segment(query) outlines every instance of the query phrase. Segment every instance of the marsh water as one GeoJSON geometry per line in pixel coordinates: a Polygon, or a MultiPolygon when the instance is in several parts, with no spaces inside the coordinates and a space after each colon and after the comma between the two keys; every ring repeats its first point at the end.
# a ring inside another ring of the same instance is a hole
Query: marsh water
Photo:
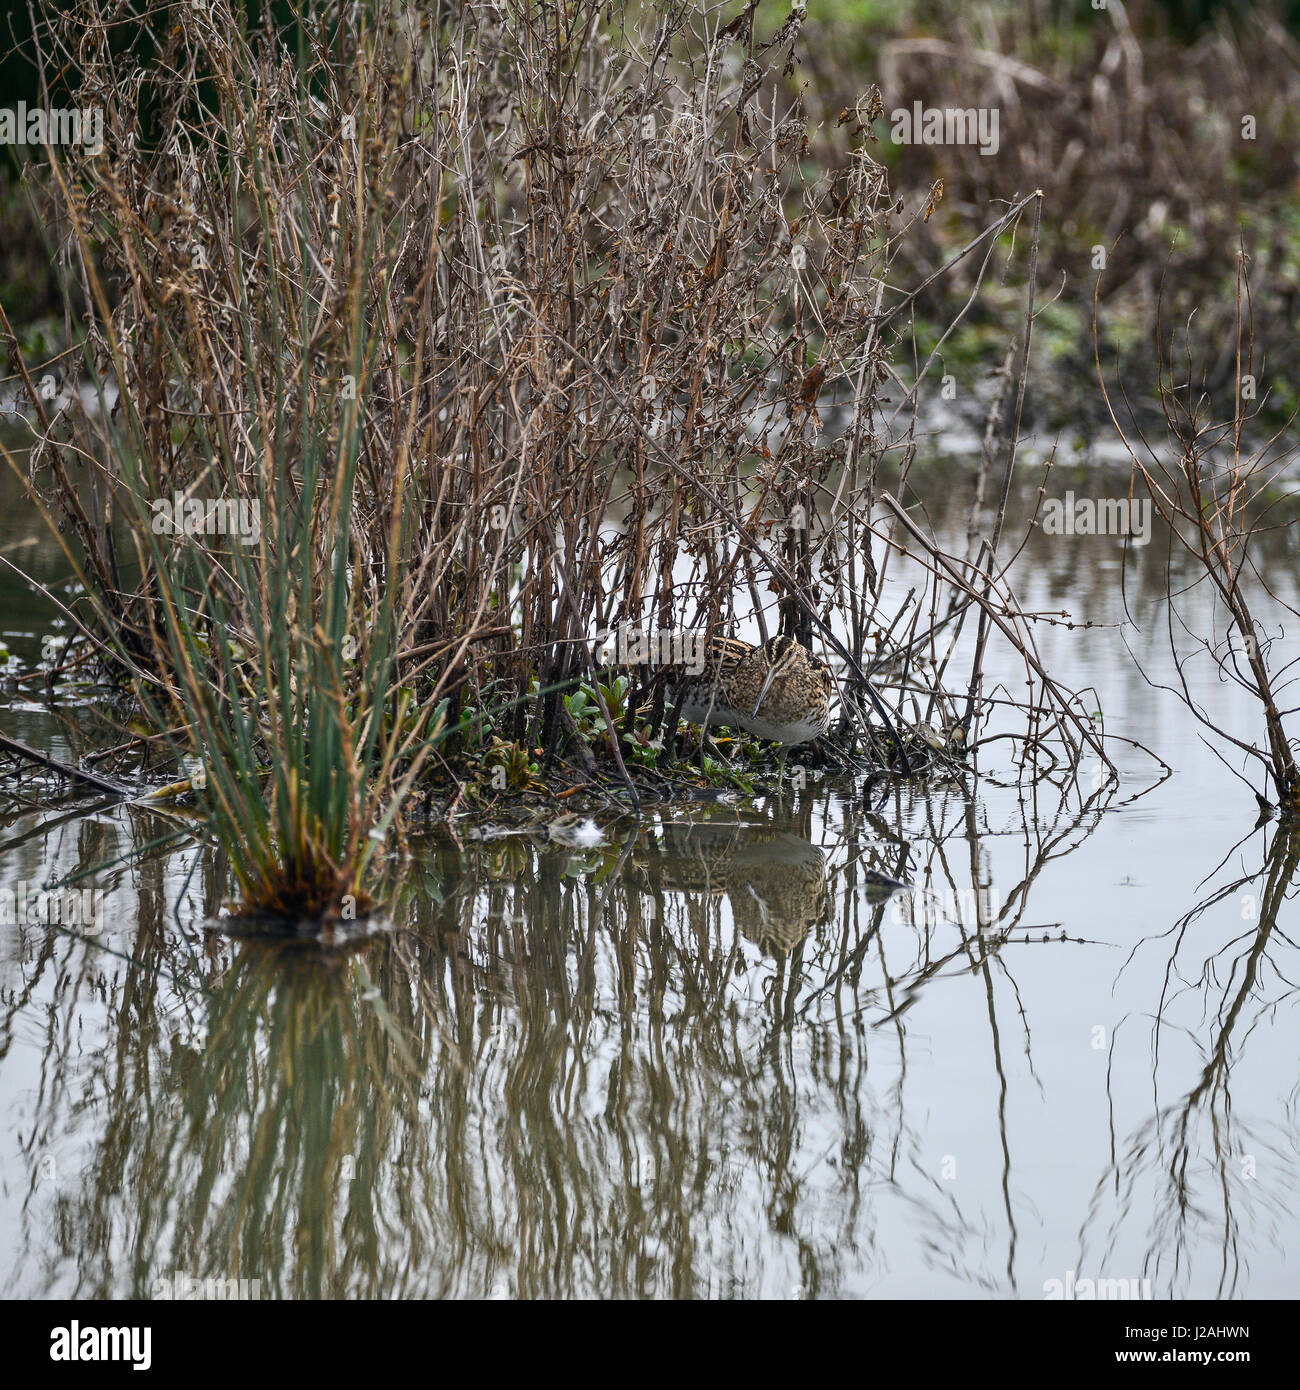
{"type": "MultiPolygon", "coordinates": [[[[591,825],[469,828],[419,837],[391,909],[392,929],[343,952],[208,932],[227,888],[219,856],[196,845],[183,814],[123,805],[28,771],[0,782],[0,890],[72,877],[104,894],[99,934],[30,920],[0,926],[0,1287],[7,1296],[156,1296],[200,1279],[265,1297],[1015,1297],[1038,1299],[1105,1279],[1106,1295],[1278,1297],[1300,1293],[1296,855],[1221,761],[1171,689],[1160,538],[1131,553],[1122,595],[1118,539],[1033,535],[1014,571],[1023,606],[1097,626],[1037,625],[1044,665],[1103,712],[1121,782],[1017,779],[1012,742],[989,744],[977,778],[889,787],[813,776],[756,799],[649,806],[641,819],[595,812],[591,825]]],[[[70,686],[49,694],[37,680],[0,694],[0,730],[62,758],[112,744],[118,712],[70,686]]],[[[21,671],[33,670],[55,610],[0,571],[0,636],[21,671]]],[[[0,481],[0,553],[49,583],[62,575],[56,550],[0,481]]],[[[1193,696],[1214,720],[1251,739],[1259,730],[1251,702],[1203,660],[1187,668],[1193,696]]],[[[931,518],[940,535],[965,536],[965,474],[934,465],[931,518]]],[[[1296,602],[1295,527],[1269,535],[1261,561],[1272,584],[1296,602]]],[[[997,645],[990,675],[1017,694],[1024,667],[997,645]]],[[[1212,626],[1208,594],[1188,591],[1183,616],[1212,626]]],[[[1300,638],[1287,627],[1274,664],[1300,656],[1300,638]]]]}

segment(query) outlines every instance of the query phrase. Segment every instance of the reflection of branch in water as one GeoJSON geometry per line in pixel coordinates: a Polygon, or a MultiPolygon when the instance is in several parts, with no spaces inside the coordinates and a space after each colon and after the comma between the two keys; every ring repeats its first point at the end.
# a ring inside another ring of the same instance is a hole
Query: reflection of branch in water
{"type": "MultiPolygon", "coordinates": [[[[896,1103],[900,1138],[904,1112],[905,1043],[904,1012],[917,1003],[927,984],[952,975],[955,962],[962,962],[961,973],[978,975],[984,986],[992,1062],[997,1084],[997,1126],[1001,1148],[1001,1194],[1007,1229],[1006,1280],[1015,1289],[1016,1220],[1012,1195],[1012,1163],[1007,1114],[1009,1085],[1004,1064],[994,968],[1010,983],[1024,1036],[1023,1052],[1033,1076],[1032,1041],[1021,994],[1001,949],[1016,939],[1011,934],[1022,926],[1031,888],[1048,864],[1076,850],[1097,828],[1097,812],[1112,792],[1102,788],[1076,805],[1071,799],[1072,781],[1055,788],[1058,799],[1054,809],[1037,806],[1038,782],[1030,785],[1036,813],[1028,818],[1021,807],[1025,863],[1020,880],[1007,892],[1000,906],[993,907],[991,879],[981,846],[989,830],[980,823],[978,801],[972,796],[960,800],[960,814],[950,827],[936,820],[936,803],[926,800],[929,853],[917,866],[913,876],[926,884],[938,881],[949,886],[957,939],[951,948],[936,954],[931,935],[937,924],[926,921],[917,945],[924,953],[907,971],[887,970],[881,948],[881,965],[887,979],[888,1010],[873,1026],[895,1025],[901,1064],[896,1103]],[[950,838],[965,845],[970,888],[965,894],[957,888],[962,876],[946,852],[950,838]],[[974,917],[970,931],[962,919],[962,904],[969,901],[974,917]]],[[[937,1206],[930,1215],[947,1234],[945,1246],[950,1252],[961,1248],[964,1228],[946,1221],[937,1206]]],[[[980,1283],[973,1272],[965,1276],[980,1283]]]]}
{"type": "MultiPolygon", "coordinates": [[[[940,923],[914,918],[913,925],[920,931],[918,960],[907,969],[887,971],[891,1007],[876,1026],[890,1021],[915,1003],[923,986],[950,973],[948,967],[963,958],[969,971],[978,971],[994,958],[1013,988],[1025,1033],[1025,1052],[1029,1057],[1031,1040],[1019,992],[1002,959],[1000,947],[1016,941],[1012,933],[1025,927],[1023,920],[1031,889],[1047,865],[1077,850],[1096,831],[1098,807],[1106,798],[1100,791],[1076,808],[1070,804],[1067,790],[1062,790],[1055,811],[1038,807],[1033,820],[1021,817],[1026,860],[1020,879],[1002,894],[993,895],[993,885],[983,867],[981,844],[993,834],[979,823],[977,799],[965,796],[958,801],[959,814],[950,827],[935,819],[935,805],[926,802],[928,856],[914,867],[911,876],[922,884],[941,882],[949,886],[952,924],[959,938],[951,949],[935,957],[930,932],[940,923]],[[961,877],[949,861],[946,846],[955,839],[966,849],[970,889],[958,888],[961,877]],[[969,926],[962,920],[962,906],[969,903],[975,919],[969,926]]],[[[915,840],[910,851],[915,858],[919,853],[915,840]]]]}
{"type": "Polygon", "coordinates": [[[1171,1260],[1170,1286],[1191,1269],[1190,1248],[1197,1233],[1220,1248],[1219,1298],[1234,1295],[1242,1266],[1239,1204],[1236,1200],[1234,1160],[1242,1163],[1242,1177],[1251,1180],[1249,1211],[1294,1219],[1287,1203],[1299,1177],[1294,1146],[1269,1141],[1260,1130],[1251,1128],[1234,1107],[1229,1084],[1231,1072],[1252,1032],[1297,989],[1269,953],[1276,943],[1294,949],[1296,943],[1277,926],[1277,917],[1300,867],[1300,826],[1280,824],[1259,870],[1216,890],[1182,917],[1166,935],[1176,938],[1153,1026],[1153,1090],[1156,1097],[1155,1116],[1136,1131],[1122,1156],[1112,1153],[1112,1164],[1099,1182],[1080,1238],[1086,1240],[1089,1225],[1099,1215],[1104,1191],[1112,1188],[1117,1210],[1106,1243],[1112,1245],[1121,1222],[1136,1201],[1139,1182],[1146,1177],[1153,1183],[1151,1245],[1144,1258],[1144,1274],[1171,1260]],[[1205,994],[1201,1017],[1211,1021],[1211,1034],[1197,1082],[1178,1104],[1162,1108],[1159,1104],[1160,1035],[1177,1024],[1168,1016],[1176,999],[1195,987],[1205,994]],[[1258,923],[1254,931],[1234,938],[1204,959],[1197,984],[1169,993],[1190,927],[1212,907],[1261,880],[1258,923]],[[1266,1152],[1274,1162],[1271,1174],[1258,1173],[1258,1155],[1266,1152]],[[1214,1196],[1197,1188],[1197,1177],[1209,1173],[1214,1196]],[[1269,967],[1282,989],[1265,989],[1264,968],[1269,967]],[[1217,1004],[1209,997],[1224,978],[1217,1004]],[[1202,1121],[1208,1125],[1208,1136],[1197,1134],[1202,1121]]]}

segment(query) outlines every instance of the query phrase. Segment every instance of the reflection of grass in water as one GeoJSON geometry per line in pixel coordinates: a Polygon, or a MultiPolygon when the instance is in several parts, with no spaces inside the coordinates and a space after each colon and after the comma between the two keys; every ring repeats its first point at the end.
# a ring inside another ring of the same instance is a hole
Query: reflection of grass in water
{"type": "MultiPolygon", "coordinates": [[[[940,952],[887,963],[912,937],[888,928],[863,876],[870,863],[898,874],[905,847],[859,799],[836,816],[833,848],[811,841],[812,796],[773,810],[715,808],[702,825],[667,824],[653,843],[622,840],[589,853],[582,877],[565,873],[575,854],[520,836],[460,849],[444,840],[426,848],[397,917],[413,924],[347,958],[241,942],[196,1005],[193,1044],[165,1041],[177,1000],[143,961],[129,963],[117,995],[131,1002],[115,1018],[86,1090],[105,1099],[88,1124],[98,1143],[86,1186],[28,1240],[21,1277],[29,1285],[49,1243],[86,1273],[83,1294],[150,1294],[153,1280],[173,1274],[261,1280],[263,1296],[593,1295],[828,1294],[858,1290],[884,1258],[877,1245],[881,1208],[901,1198],[967,1280],[1002,1289],[980,1200],[956,1194],[926,1168],[923,1133],[903,1091],[886,1092],[894,1047],[911,1047],[898,1019],[872,1033],[855,1016],[883,1017],[940,952]],[[738,896],[757,926],[763,906],[782,926],[817,918],[793,949],[760,958],[733,909],[738,896]]],[[[986,980],[963,971],[983,1000],[986,980]]],[[[59,1073],[85,1084],[73,1063],[59,1073]]]]}
{"type": "Polygon", "coordinates": [[[410,1055],[383,1011],[361,959],[333,960],[308,950],[245,949],[209,1001],[212,1030],[204,1054],[187,1069],[184,1106],[158,1136],[160,1168],[171,1176],[142,1214],[143,1236],[155,1246],[139,1267],[156,1275],[175,1268],[208,1277],[261,1278],[264,1296],[329,1296],[336,1281],[377,1267],[382,1176],[389,1172],[394,1111],[410,1096],[410,1055]],[[173,1248],[166,1253],[156,1247],[169,1239],[173,1248]]]}

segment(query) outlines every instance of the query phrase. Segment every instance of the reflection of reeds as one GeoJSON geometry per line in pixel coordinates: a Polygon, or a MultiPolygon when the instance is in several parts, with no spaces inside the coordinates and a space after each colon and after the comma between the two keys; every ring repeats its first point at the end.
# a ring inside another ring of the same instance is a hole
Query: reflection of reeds
{"type": "MultiPolygon", "coordinates": [[[[87,1007],[75,957],[33,960],[31,987],[52,1011],[38,1047],[53,1083],[37,1100],[29,1162],[46,1150],[78,1163],[53,1190],[36,1185],[22,1217],[14,1288],[150,1296],[154,1281],[180,1271],[195,1277],[261,1279],[263,1297],[449,1295],[824,1295],[858,1291],[883,1256],[876,1241],[880,1202],[901,1199],[972,1280],[1001,1288],[987,1264],[985,1221],[914,1159],[922,1144],[899,1089],[887,1090],[889,1038],[853,1022],[858,1012],[883,1021],[909,988],[927,989],[926,958],[886,960],[901,944],[867,868],[900,872],[905,848],[896,828],[852,804],[838,810],[830,844],[811,834],[826,807],[808,794],[786,815],[745,827],[723,807],[702,828],[665,824],[660,835],[581,851],[518,835],[461,849],[446,840],[427,841],[393,908],[398,930],[345,957],[210,938],[200,960],[164,925],[170,898],[160,860],[143,866],[140,940],[131,958],[110,957],[114,998],[129,1002],[72,1028],[60,1011],[87,1007]],[[742,916],[750,887],[799,939],[749,946],[742,916]]],[[[906,1027],[893,1020],[900,1053],[911,1047],[906,1027]]],[[[966,971],[982,1006],[987,983],[966,971]]]]}
{"type": "Polygon", "coordinates": [[[370,981],[361,963],[326,963],[313,955],[291,957],[255,948],[239,960],[209,1002],[210,1027],[205,1050],[188,1077],[189,1104],[161,1140],[157,1158],[172,1171],[159,1201],[157,1235],[173,1220],[183,1233],[203,1232],[202,1247],[183,1238],[169,1251],[180,1267],[260,1278],[277,1293],[290,1288],[310,1297],[329,1296],[332,1282],[378,1238],[374,1225],[380,1190],[389,1173],[389,1122],[404,1109],[396,1099],[410,1083],[405,1043],[396,1044],[375,1008],[364,1003],[370,981]],[[373,1088],[380,1083],[396,1104],[373,1105],[373,1088]]]}
{"type": "Polygon", "coordinates": [[[1176,922],[1168,934],[1175,941],[1153,1027],[1153,1089],[1160,1090],[1159,1061],[1164,1033],[1177,1031],[1173,1008],[1179,995],[1199,991],[1204,997],[1203,1016],[1212,1020],[1211,1036],[1202,1048],[1204,1063],[1195,1085],[1175,1104],[1162,1106],[1150,1121],[1138,1127],[1097,1185],[1084,1235],[1099,1221],[1108,1195],[1116,1208],[1102,1239],[1112,1242],[1123,1219],[1136,1210],[1150,1213],[1149,1244],[1143,1270],[1157,1273],[1166,1266],[1171,1289],[1189,1273],[1198,1240],[1216,1251],[1219,1298],[1234,1296],[1252,1243],[1243,1225],[1292,1226],[1296,1215],[1291,1199],[1300,1179],[1293,1134],[1280,1125],[1272,1135],[1242,1104],[1234,1105],[1230,1082],[1248,1041],[1257,1028],[1293,990],[1293,972],[1280,967],[1275,953],[1294,949],[1294,943],[1278,926],[1278,913],[1295,892],[1293,884],[1300,866],[1300,828],[1283,822],[1272,837],[1259,870],[1220,886],[1176,922]],[[1178,963],[1192,926],[1218,905],[1238,905],[1245,894],[1257,907],[1247,931],[1206,957],[1195,984],[1177,984],[1194,977],[1178,963]]]}

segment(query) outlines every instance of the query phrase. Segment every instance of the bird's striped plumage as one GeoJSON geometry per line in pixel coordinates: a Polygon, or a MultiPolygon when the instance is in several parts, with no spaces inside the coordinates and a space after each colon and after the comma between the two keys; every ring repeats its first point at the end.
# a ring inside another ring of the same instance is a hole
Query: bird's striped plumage
{"type": "Polygon", "coordinates": [[[732,638],[712,638],[707,645],[703,671],[697,675],[679,674],[671,689],[672,699],[682,698],[682,718],[706,728],[722,725],[740,728],[756,736],[791,747],[822,735],[829,726],[833,683],[829,667],[791,636],[779,636],[757,646],[732,638]]]}

